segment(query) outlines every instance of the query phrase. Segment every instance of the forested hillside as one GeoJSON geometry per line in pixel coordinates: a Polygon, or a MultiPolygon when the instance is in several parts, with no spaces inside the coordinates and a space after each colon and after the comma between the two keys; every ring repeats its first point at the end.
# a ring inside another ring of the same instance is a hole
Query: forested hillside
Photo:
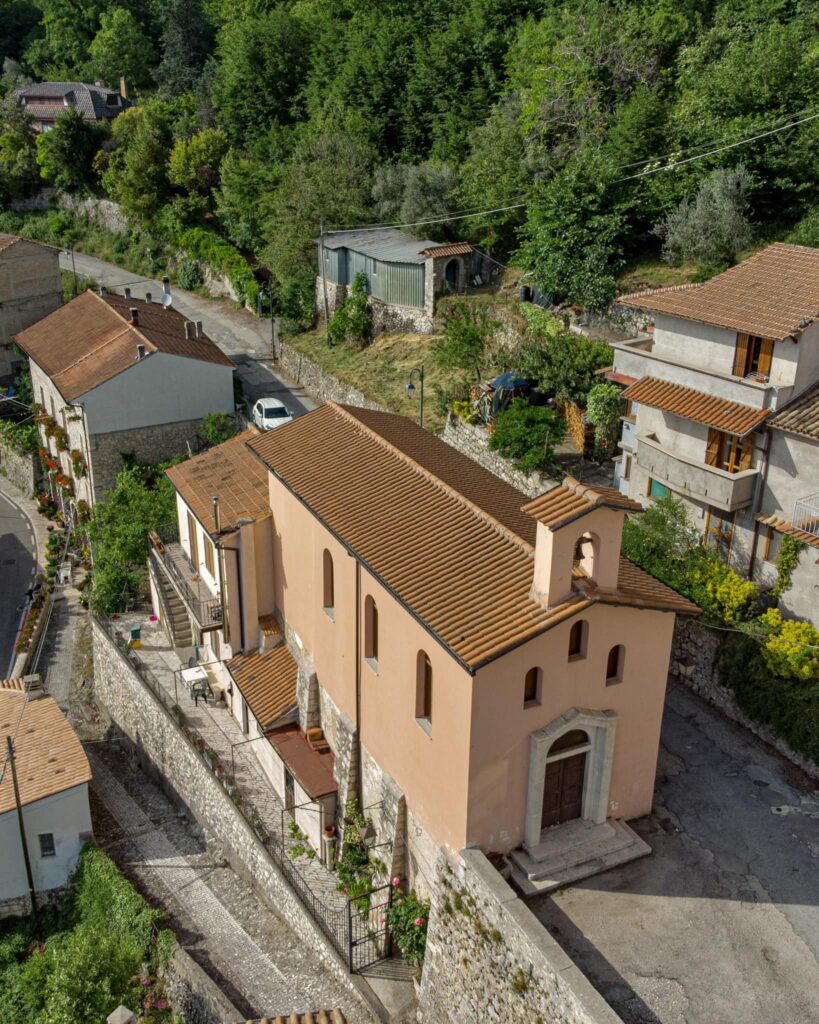
{"type": "Polygon", "coordinates": [[[819,6],[812,0],[568,0],[466,0],[454,6],[431,0],[161,0],[0,0],[0,56],[4,57],[0,119],[0,202],[26,195],[47,181],[71,192],[103,192],[158,241],[213,229],[271,275],[277,307],[292,317],[304,316],[311,302],[315,236],[321,215],[331,227],[437,219],[446,213],[515,207],[417,228],[425,236],[466,238],[528,270],[557,297],[591,305],[607,302],[625,261],[661,251],[663,222],[667,257],[702,264],[707,273],[753,241],[782,237],[818,245],[819,109],[819,6]],[[101,129],[68,114],[38,142],[11,92],[28,79],[98,79],[115,88],[123,74],[138,105],[101,129]]]}

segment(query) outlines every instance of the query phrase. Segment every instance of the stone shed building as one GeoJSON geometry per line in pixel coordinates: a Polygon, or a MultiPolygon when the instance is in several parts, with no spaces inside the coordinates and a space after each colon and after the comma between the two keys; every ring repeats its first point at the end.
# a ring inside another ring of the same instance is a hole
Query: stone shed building
{"type": "Polygon", "coordinates": [[[323,243],[318,238],[319,262],[316,295],[317,311],[323,316],[326,290],[327,305],[330,316],[345,301],[357,273],[364,273],[376,332],[392,329],[406,329],[431,333],[436,300],[442,295],[463,293],[471,270],[473,249],[469,243],[459,242],[444,245],[428,240],[421,240],[395,228],[380,228],[333,232],[325,236],[323,243]]]}
{"type": "Polygon", "coordinates": [[[63,301],[57,249],[10,234],[0,233],[0,383],[11,378],[14,367],[13,338],[16,333],[25,329],[59,307],[63,301]]]}
{"type": "Polygon", "coordinates": [[[201,330],[201,322],[189,322],[178,312],[157,303],[89,290],[16,336],[17,343],[30,359],[34,401],[40,405],[41,440],[48,466],[52,496],[68,507],[82,500],[91,505],[113,485],[125,455],[142,461],[158,462],[185,451],[188,443],[195,444],[199,423],[208,412],[234,413],[233,363],[201,330]]]}

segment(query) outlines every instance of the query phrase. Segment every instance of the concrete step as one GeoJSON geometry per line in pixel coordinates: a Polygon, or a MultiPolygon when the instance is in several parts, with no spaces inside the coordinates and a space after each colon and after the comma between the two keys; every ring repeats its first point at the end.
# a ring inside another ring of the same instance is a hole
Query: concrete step
{"type": "MultiPolygon", "coordinates": [[[[524,850],[515,850],[510,856],[512,867],[511,881],[525,898],[541,895],[650,854],[652,849],[623,821],[609,821],[602,825],[594,826],[598,831],[593,834],[589,831],[586,842],[562,841],[556,834],[561,826],[554,830],[555,848],[552,856],[542,856],[549,843],[548,837],[536,850],[541,859],[535,860],[524,850]]],[[[573,841],[579,830],[569,837],[573,841]]]]}

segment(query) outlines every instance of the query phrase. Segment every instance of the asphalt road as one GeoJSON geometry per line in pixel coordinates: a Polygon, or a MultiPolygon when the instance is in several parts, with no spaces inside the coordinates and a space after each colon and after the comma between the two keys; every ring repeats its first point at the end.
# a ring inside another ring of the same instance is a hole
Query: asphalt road
{"type": "Polygon", "coordinates": [[[670,689],[664,718],[654,814],[631,824],[653,849],[652,855],[532,903],[532,909],[627,1024],[810,1024],[819,1020],[819,798],[814,787],[800,772],[742,728],[725,719],[680,685],[670,689]]]}
{"type": "MultiPolygon", "coordinates": [[[[202,320],[204,332],[237,364],[237,375],[241,381],[248,401],[252,402],[263,396],[273,396],[282,400],[295,416],[317,407],[304,389],[272,367],[272,329],[270,320],[256,318],[247,311],[234,309],[227,302],[210,299],[173,287],[173,307],[191,320],[202,320]]],[[[161,281],[144,279],[115,265],[78,253],[73,254],[73,268],[79,277],[88,278],[120,294],[127,285],[134,297],[143,299],[148,292],[158,302],[162,292],[161,281]]],[[[72,271],[72,256],[60,253],[60,265],[63,270],[72,271]]]]}
{"type": "Polygon", "coordinates": [[[26,590],[33,584],[36,572],[36,547],[33,529],[26,515],[4,495],[0,493],[0,678],[8,678],[14,657],[13,646],[25,601],[26,590]]]}

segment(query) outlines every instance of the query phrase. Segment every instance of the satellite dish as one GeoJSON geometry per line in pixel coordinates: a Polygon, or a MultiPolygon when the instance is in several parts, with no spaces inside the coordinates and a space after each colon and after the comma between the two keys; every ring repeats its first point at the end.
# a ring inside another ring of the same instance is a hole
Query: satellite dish
{"type": "Polygon", "coordinates": [[[173,298],[171,292],[164,292],[161,297],[161,303],[163,307],[168,308],[172,306],[173,302],[173,298]]]}

